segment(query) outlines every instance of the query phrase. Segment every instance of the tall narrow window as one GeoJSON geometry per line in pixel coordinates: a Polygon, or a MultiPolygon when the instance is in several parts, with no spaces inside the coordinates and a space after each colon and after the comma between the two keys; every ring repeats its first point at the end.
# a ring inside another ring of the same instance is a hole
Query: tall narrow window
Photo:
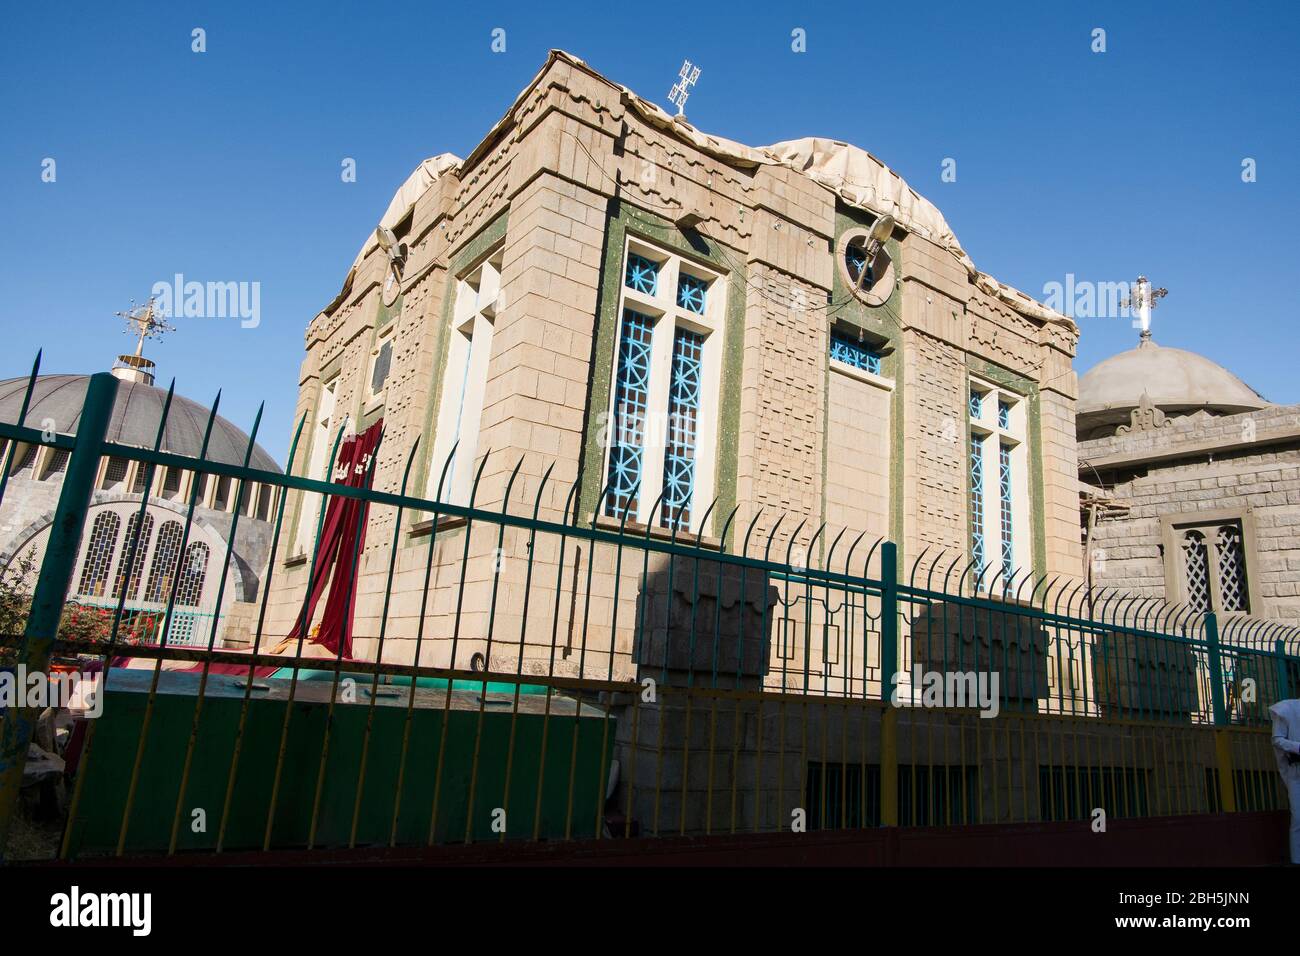
{"type": "Polygon", "coordinates": [[[375,345],[371,352],[368,382],[367,405],[368,410],[385,402],[386,390],[392,366],[396,321],[390,321],[387,326],[378,333],[375,345]]]}
{"type": "Polygon", "coordinates": [[[188,545],[181,571],[176,603],[179,607],[196,607],[200,605],[210,552],[208,545],[202,542],[194,542],[188,545]]]}
{"type": "Polygon", "coordinates": [[[183,529],[181,523],[173,520],[164,522],[160,527],[150,565],[150,571],[144,600],[157,603],[169,601],[175,572],[179,559],[183,529]]]}
{"type": "Polygon", "coordinates": [[[128,460],[121,457],[110,457],[105,468],[104,477],[101,488],[105,490],[114,490],[125,484],[128,470],[128,460]]]}
{"type": "Polygon", "coordinates": [[[1003,591],[1032,561],[1029,537],[1022,531],[1029,526],[1027,477],[1030,472],[1027,456],[1025,404],[1018,394],[988,382],[972,382],[968,390],[970,478],[970,548],[975,577],[982,587],[994,593],[1003,591]],[[991,497],[996,488],[996,501],[991,497]]]}
{"type": "Polygon", "coordinates": [[[103,596],[107,587],[110,568],[116,549],[120,528],[120,518],[115,512],[101,511],[96,517],[93,523],[78,585],[78,595],[97,597],[103,596]]]}
{"type": "Polygon", "coordinates": [[[1184,559],[1186,588],[1188,604],[1197,611],[1207,611],[1211,609],[1210,585],[1208,554],[1203,533],[1191,529],[1184,534],[1182,544],[1184,559]]]}
{"type": "Polygon", "coordinates": [[[607,511],[611,515],[636,514],[642,477],[643,439],[649,395],[651,348],[653,332],[653,319],[627,308],[624,313],[619,347],[614,404],[613,425],[610,434],[607,511]]]}
{"type": "MultiPolygon", "coordinates": [[[[335,432],[337,427],[334,414],[339,380],[337,376],[323,384],[317,402],[315,425],[312,434],[312,442],[306,477],[316,480],[327,480],[330,463],[328,459],[337,436],[335,432]]],[[[311,492],[302,492],[298,524],[294,549],[297,554],[306,554],[314,542],[323,505],[322,496],[311,492]]]]}
{"type": "Polygon", "coordinates": [[[1216,536],[1215,545],[1220,601],[1220,609],[1224,611],[1244,611],[1248,609],[1248,599],[1246,591],[1245,566],[1240,528],[1234,525],[1224,525],[1219,528],[1216,536]]]}
{"type": "Polygon", "coordinates": [[[1012,447],[1005,443],[999,443],[999,473],[1001,556],[1004,579],[1009,582],[1015,569],[1015,558],[1013,536],[1013,495],[1012,472],[1012,447]]]}
{"type": "Polygon", "coordinates": [[[66,449],[53,449],[48,458],[43,472],[42,479],[47,480],[58,474],[65,472],[70,455],[70,451],[66,449]]]}
{"type": "Polygon", "coordinates": [[[985,539],[983,444],[980,438],[972,437],[970,444],[970,475],[971,553],[974,572],[977,579],[983,575],[986,560],[985,539]]]}
{"type": "Polygon", "coordinates": [[[17,457],[14,465],[10,474],[16,475],[23,473],[31,472],[34,466],[39,448],[37,444],[29,444],[25,448],[21,455],[17,457]]]}
{"type": "Polygon", "coordinates": [[[459,280],[440,393],[434,445],[429,472],[427,495],[456,504],[468,504],[472,491],[494,328],[500,291],[501,256],[499,252],[459,280]]]}
{"type": "Polygon", "coordinates": [[[169,623],[166,635],[168,643],[176,645],[191,645],[203,641],[204,633],[199,629],[205,615],[181,610],[200,607],[209,557],[209,547],[201,542],[194,542],[187,546],[185,556],[178,569],[178,580],[175,605],[176,609],[169,623]]]}
{"type": "Polygon", "coordinates": [[[716,459],[717,402],[725,292],[720,276],[682,257],[632,238],[625,251],[619,325],[605,443],[605,494],[601,511],[607,516],[674,530],[698,531],[698,519],[713,494],[716,459]]]}
{"type": "Polygon", "coordinates": [[[660,526],[678,529],[689,528],[693,493],[693,482],[704,335],[679,327],[674,342],[668,412],[668,438],[664,461],[664,498],[660,526]]]}
{"type": "Polygon", "coordinates": [[[260,490],[258,498],[257,510],[256,515],[258,520],[267,521],[269,516],[275,491],[274,486],[264,484],[259,486],[260,490]]]}
{"type": "Polygon", "coordinates": [[[154,521],[153,516],[146,513],[143,522],[139,522],[139,511],[131,513],[128,520],[126,535],[123,543],[112,595],[113,599],[121,597],[125,585],[127,599],[135,599],[138,594],[146,557],[151,540],[154,521]],[[132,563],[128,582],[128,562],[132,563]],[[137,523],[141,529],[137,535],[137,523]],[[131,561],[134,552],[134,561],[131,561]]]}
{"type": "Polygon", "coordinates": [[[170,499],[175,497],[178,493],[180,489],[181,471],[179,467],[171,466],[167,466],[165,473],[161,492],[161,496],[170,499]]]}
{"type": "Polygon", "coordinates": [[[217,480],[213,503],[213,509],[220,511],[226,511],[230,504],[233,480],[230,476],[219,476],[217,480]]]}

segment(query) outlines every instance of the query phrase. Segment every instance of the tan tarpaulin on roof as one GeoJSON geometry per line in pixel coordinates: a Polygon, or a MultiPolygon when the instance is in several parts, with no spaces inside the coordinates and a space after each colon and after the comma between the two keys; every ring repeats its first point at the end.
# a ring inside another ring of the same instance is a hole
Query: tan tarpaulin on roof
{"type": "MultiPolygon", "coordinates": [[[[379,221],[380,225],[392,229],[411,211],[421,196],[426,192],[446,173],[458,169],[461,159],[450,153],[442,153],[422,161],[398,189],[385,212],[379,221]]],[[[366,240],[350,268],[355,269],[369,252],[378,244],[373,232],[366,240]]]]}
{"type": "MultiPolygon", "coordinates": [[[[575,56],[553,49],[545,64],[479,146],[463,162],[448,152],[423,161],[397,191],[380,223],[391,228],[409,212],[421,195],[449,171],[458,174],[463,165],[472,166],[484,150],[514,123],[514,112],[556,59],[592,74],[621,91],[623,101],[648,123],[694,145],[703,152],[736,166],[751,169],[764,164],[780,164],[806,175],[850,205],[877,214],[891,214],[904,229],[931,240],[956,257],[978,287],[1027,317],[1075,328],[1071,319],[977,269],[939,211],[933,204],[910,188],[904,179],[865,150],[835,140],[812,137],[778,143],[758,149],[734,141],[705,134],[620,84],[615,84],[575,56]]],[[[357,256],[344,287],[345,292],[358,264],[378,244],[371,234],[357,256]]]]}

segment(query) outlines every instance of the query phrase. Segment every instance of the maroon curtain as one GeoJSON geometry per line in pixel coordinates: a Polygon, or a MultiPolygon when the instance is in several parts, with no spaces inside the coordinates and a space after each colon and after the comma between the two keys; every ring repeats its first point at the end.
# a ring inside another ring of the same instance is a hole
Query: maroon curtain
{"type": "MultiPolygon", "coordinates": [[[[320,598],[328,581],[329,590],[318,633],[312,640],[337,655],[342,647],[341,658],[351,659],[351,643],[357,567],[364,545],[369,502],[349,497],[331,496],[328,502],[319,545],[311,576],[310,591],[305,609],[287,640],[299,639],[309,626],[320,598]]],[[[337,482],[352,487],[369,488],[373,474],[372,459],[382,434],[382,418],[362,433],[348,438],[341,445],[337,465],[344,475],[337,482]]]]}

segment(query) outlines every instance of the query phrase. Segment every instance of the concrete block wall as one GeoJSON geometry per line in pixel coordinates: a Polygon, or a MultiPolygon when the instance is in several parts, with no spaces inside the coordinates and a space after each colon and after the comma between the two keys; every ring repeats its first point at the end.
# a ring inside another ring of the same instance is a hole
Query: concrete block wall
{"type": "MultiPolygon", "coordinates": [[[[1257,411],[1216,417],[1203,413],[1167,420],[1166,427],[1079,442],[1079,458],[1102,466],[1104,476],[1115,476],[1106,493],[1127,511],[1099,518],[1092,545],[1105,556],[1093,564],[1094,580],[1099,585],[1120,586],[1147,596],[1178,600],[1166,592],[1165,559],[1161,534],[1161,517],[1232,511],[1248,516],[1255,529],[1255,554],[1247,554],[1247,573],[1255,577],[1263,607],[1251,607],[1252,615],[1300,624],[1300,481],[1300,434],[1290,437],[1300,424],[1300,406],[1276,406],[1257,411]]],[[[1091,482],[1097,480],[1086,468],[1080,477],[1091,482]]]]}

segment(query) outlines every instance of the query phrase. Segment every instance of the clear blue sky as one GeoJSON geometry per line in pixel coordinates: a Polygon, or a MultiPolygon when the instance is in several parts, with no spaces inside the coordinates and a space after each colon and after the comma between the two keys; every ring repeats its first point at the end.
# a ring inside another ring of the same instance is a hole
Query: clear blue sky
{"type": "MultiPolygon", "coordinates": [[[[150,353],[183,394],[206,402],[222,387],[222,412],[246,428],[264,398],[263,445],[282,459],[288,444],[305,323],[336,294],[350,262],[398,185],[421,159],[446,150],[466,156],[537,70],[550,47],[561,47],[661,104],[684,56],[704,68],[687,112],[700,129],[756,145],[814,134],[868,148],[939,206],[979,268],[1038,297],[1051,280],[1122,281],[1144,272],[1171,291],[1156,313],[1156,340],[1211,354],[1275,402],[1300,402],[1295,325],[1295,229],[1299,218],[1300,4],[1292,2],[797,4],[390,3],[10,4],[0,36],[0,258],[4,275],[2,376],[25,374],[39,346],[48,371],[101,371],[128,342],[112,314],[178,271],[193,280],[261,282],[261,326],[244,330],[234,320],[192,319],[150,353]],[[192,28],[207,29],[207,53],[191,53],[192,28]],[[340,181],[342,158],[356,158],[358,182],[340,181]],[[807,30],[807,53],[791,53],[791,30],[807,30]],[[1258,182],[1240,181],[1244,157],[1257,160],[1258,182]],[[1094,27],[1107,30],[1107,53],[1090,51],[1094,27]],[[506,29],[507,52],[491,53],[491,30],[506,29]],[[941,162],[957,160],[957,182],[940,182],[941,162]],[[40,181],[44,158],[57,161],[57,182],[40,181]]],[[[1127,319],[1083,319],[1079,370],[1136,341],[1127,319]]]]}

